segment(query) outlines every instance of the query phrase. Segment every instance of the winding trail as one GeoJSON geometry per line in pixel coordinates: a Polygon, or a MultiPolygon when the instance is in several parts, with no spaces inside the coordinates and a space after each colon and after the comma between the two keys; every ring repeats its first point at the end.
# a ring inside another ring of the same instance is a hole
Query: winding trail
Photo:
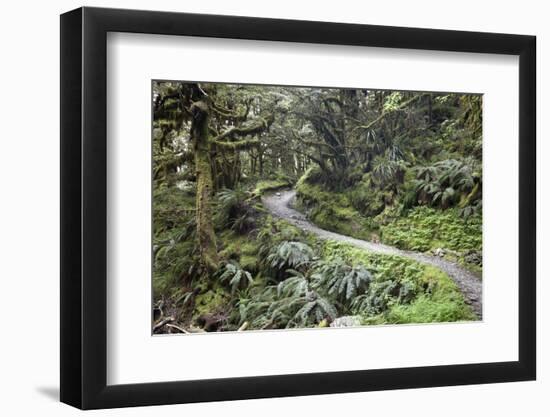
{"type": "Polygon", "coordinates": [[[449,275],[463,293],[465,300],[480,319],[482,318],[482,281],[472,273],[456,263],[444,259],[440,257],[418,252],[403,250],[390,246],[358,239],[323,229],[313,224],[301,213],[291,207],[296,195],[295,190],[288,190],[262,197],[262,204],[275,216],[284,219],[290,223],[323,239],[332,240],[350,244],[359,248],[382,254],[403,256],[419,262],[437,267],[449,275]]]}

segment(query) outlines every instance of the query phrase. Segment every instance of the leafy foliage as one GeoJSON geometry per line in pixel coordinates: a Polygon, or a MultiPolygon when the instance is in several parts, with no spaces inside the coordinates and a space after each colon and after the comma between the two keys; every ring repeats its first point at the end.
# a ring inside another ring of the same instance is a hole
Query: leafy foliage
{"type": "Polygon", "coordinates": [[[370,291],[359,296],[354,299],[351,306],[352,311],[356,314],[376,315],[384,311],[394,300],[395,290],[398,284],[394,281],[388,280],[389,281],[376,282],[371,286],[370,291]]]}
{"type": "Polygon", "coordinates": [[[300,326],[306,326],[312,322],[315,323],[320,323],[322,320],[327,319],[331,321],[335,319],[338,313],[335,307],[326,299],[320,296],[314,291],[309,291],[305,297],[305,302],[303,305],[294,316],[290,323],[300,326]]]}
{"type": "Polygon", "coordinates": [[[336,296],[347,301],[351,300],[359,294],[363,293],[367,288],[373,278],[370,272],[362,265],[358,265],[352,266],[347,263],[341,258],[336,258],[329,261],[322,261],[316,265],[314,274],[312,277],[315,282],[315,287],[321,287],[327,290],[328,295],[336,296]]]}
{"type": "Polygon", "coordinates": [[[372,171],[372,176],[379,188],[382,188],[388,185],[401,182],[405,166],[402,160],[398,159],[401,156],[398,147],[393,147],[383,156],[378,156],[374,159],[372,171]]]}
{"type": "MultiPolygon", "coordinates": [[[[480,201],[479,183],[480,179],[480,174],[474,171],[473,165],[473,161],[460,161],[451,159],[437,162],[432,165],[424,167],[418,169],[417,179],[415,184],[418,201],[435,207],[447,208],[455,205],[462,199],[462,205],[470,204],[470,207],[475,207],[472,203],[480,201]],[[474,191],[474,195],[470,194],[474,191]]],[[[469,215],[474,214],[475,210],[471,212],[464,213],[469,215]]]]}
{"type": "Polygon", "coordinates": [[[231,288],[231,292],[235,293],[237,289],[241,288],[252,283],[253,281],[252,275],[247,271],[242,269],[238,263],[234,261],[228,261],[223,268],[220,277],[220,282],[228,282],[231,288]]]}
{"type": "Polygon", "coordinates": [[[278,190],[284,188],[290,187],[292,185],[291,181],[287,178],[278,178],[273,180],[264,180],[257,183],[253,192],[253,196],[261,196],[267,193],[278,190]]]}
{"type": "Polygon", "coordinates": [[[291,276],[278,284],[277,289],[277,297],[298,297],[305,296],[310,290],[310,286],[309,281],[304,274],[298,271],[294,270],[287,270],[291,275],[291,276]]]}
{"type": "MultiPolygon", "coordinates": [[[[325,191],[318,185],[311,185],[305,179],[297,187],[297,192],[298,202],[301,208],[307,213],[309,218],[316,224],[325,229],[351,236],[363,239],[368,239],[370,235],[370,227],[369,220],[364,217],[360,214],[359,210],[355,208],[348,193],[330,192],[325,191]]],[[[370,203],[371,199],[368,196],[369,200],[369,207],[364,207],[365,211],[370,210],[377,215],[384,207],[381,203],[381,199],[377,202],[370,203]]],[[[368,190],[366,195],[370,195],[368,190]]]]}
{"type": "Polygon", "coordinates": [[[382,234],[384,241],[391,245],[406,249],[418,251],[426,251],[438,248],[448,249],[462,253],[470,251],[481,251],[482,239],[481,234],[482,224],[481,215],[472,215],[466,220],[460,217],[457,209],[440,212],[432,208],[424,207],[416,207],[405,216],[381,227],[382,234]]]}
{"type": "Polygon", "coordinates": [[[277,246],[273,248],[272,252],[268,255],[267,260],[271,267],[279,269],[290,268],[299,268],[308,264],[314,259],[314,251],[306,244],[301,242],[289,241],[283,241],[277,246]]]}
{"type": "Polygon", "coordinates": [[[346,258],[362,265],[373,274],[373,279],[364,293],[354,298],[350,307],[350,312],[363,316],[365,324],[403,323],[450,321],[473,320],[475,316],[469,306],[465,304],[462,295],[454,283],[447,275],[433,267],[419,264],[413,261],[395,256],[380,255],[367,252],[348,245],[332,242],[326,242],[323,248],[323,256],[328,259],[342,255],[346,258]],[[429,308],[430,312],[420,321],[416,321],[420,309],[429,308]]]}

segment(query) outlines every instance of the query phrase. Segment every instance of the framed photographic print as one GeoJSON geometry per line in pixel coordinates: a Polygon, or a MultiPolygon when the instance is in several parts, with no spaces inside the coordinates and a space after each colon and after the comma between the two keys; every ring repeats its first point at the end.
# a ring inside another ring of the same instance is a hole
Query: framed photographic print
{"type": "Polygon", "coordinates": [[[81,8],[61,15],[61,401],[85,409],[531,380],[536,376],[535,257],[535,38],[530,36],[128,10],[81,8]]]}

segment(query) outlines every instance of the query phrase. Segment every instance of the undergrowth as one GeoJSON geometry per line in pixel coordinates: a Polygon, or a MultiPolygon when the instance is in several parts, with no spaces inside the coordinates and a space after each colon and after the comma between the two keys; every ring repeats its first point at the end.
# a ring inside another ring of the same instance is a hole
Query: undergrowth
{"type": "Polygon", "coordinates": [[[482,243],[482,223],[481,216],[473,216],[466,219],[460,217],[456,209],[450,209],[443,211],[423,206],[412,208],[405,216],[392,221],[381,227],[381,236],[384,242],[396,247],[417,251],[425,251],[442,248],[464,253],[472,251],[481,251],[482,243]]]}
{"type": "MultiPolygon", "coordinates": [[[[236,330],[244,326],[248,329],[270,329],[312,327],[326,327],[340,316],[357,316],[364,325],[476,320],[475,316],[450,278],[440,270],[403,257],[371,253],[343,243],[321,240],[282,220],[275,219],[256,208],[257,200],[253,192],[234,190],[219,193],[217,200],[216,230],[220,270],[207,278],[196,269],[195,225],[193,221],[192,192],[181,190],[175,193],[158,192],[155,218],[168,227],[156,230],[154,242],[154,266],[153,288],[155,300],[183,326],[214,331],[236,330]],[[172,207],[178,207],[178,213],[165,209],[165,200],[172,207]]],[[[441,216],[432,209],[415,208],[401,221],[382,226],[380,231],[384,239],[393,236],[396,244],[406,248],[414,241],[415,250],[427,250],[444,238],[454,243],[455,233],[468,233],[461,228],[480,226],[475,221],[441,216]],[[421,233],[426,224],[432,231],[439,227],[441,235],[429,235],[421,233]],[[418,226],[407,235],[407,222],[418,226]]],[[[326,204],[309,215],[323,223],[322,227],[363,238],[373,229],[344,193],[327,193],[309,184],[302,193],[302,203],[326,202],[330,197],[335,204],[330,207],[326,204]]],[[[452,246],[461,249],[476,249],[480,243],[472,236],[468,246],[452,246]]]]}
{"type": "Polygon", "coordinates": [[[418,323],[476,320],[476,317],[470,307],[466,304],[460,291],[454,282],[443,272],[431,266],[426,265],[398,256],[377,254],[356,248],[350,245],[330,241],[323,244],[322,250],[324,258],[342,257],[356,265],[362,265],[373,273],[374,278],[371,287],[371,292],[367,291],[361,299],[355,299],[359,309],[354,312],[361,314],[364,324],[418,323]]]}

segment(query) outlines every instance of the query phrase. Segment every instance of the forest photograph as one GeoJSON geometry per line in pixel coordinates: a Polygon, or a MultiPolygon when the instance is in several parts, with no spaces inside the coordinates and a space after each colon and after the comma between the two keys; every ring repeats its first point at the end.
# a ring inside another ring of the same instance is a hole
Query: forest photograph
{"type": "Polygon", "coordinates": [[[482,94],[382,90],[363,88],[302,87],[152,80],[152,305],[151,326],[153,334],[186,334],[364,326],[482,321],[482,94]]]}

